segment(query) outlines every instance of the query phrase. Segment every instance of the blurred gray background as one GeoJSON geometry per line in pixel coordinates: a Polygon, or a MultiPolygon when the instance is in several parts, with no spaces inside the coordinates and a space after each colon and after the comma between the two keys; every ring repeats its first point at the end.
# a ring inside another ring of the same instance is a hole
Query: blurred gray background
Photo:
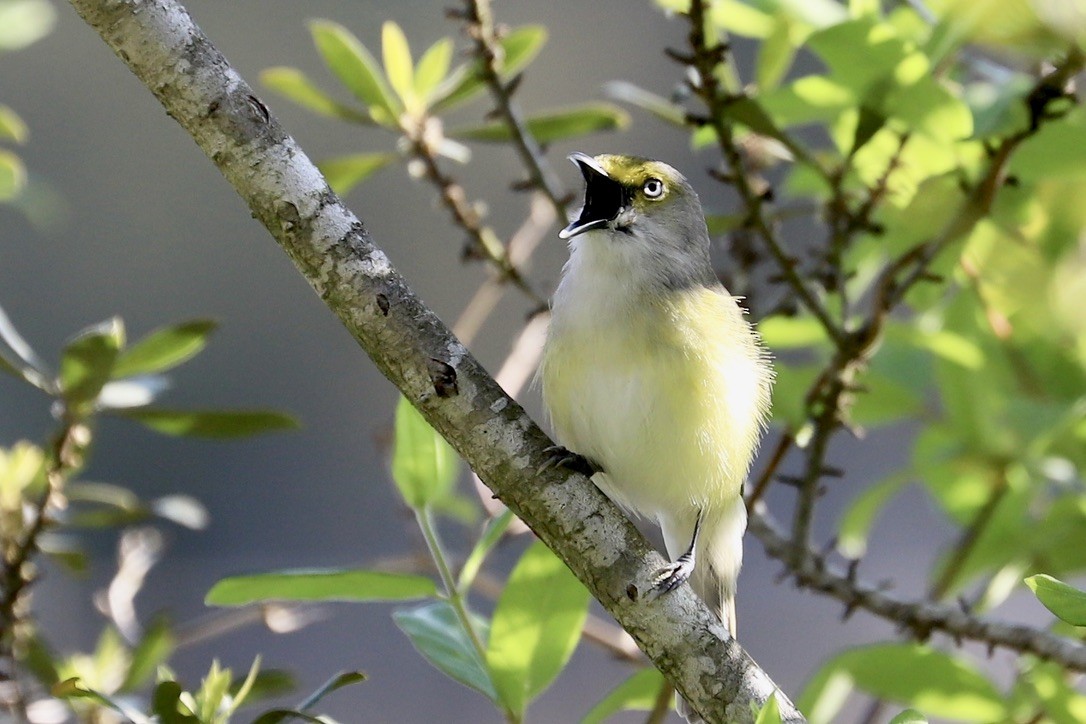
{"type": "MultiPolygon", "coordinates": [[[[288,567],[358,565],[419,548],[412,520],[396,500],[379,440],[387,434],[396,395],[189,138],[70,8],[59,2],[56,31],[29,49],[0,57],[0,100],[13,106],[31,126],[31,141],[19,150],[30,170],[36,203],[55,204],[61,214],[43,225],[10,206],[0,206],[0,304],[39,353],[52,360],[68,334],[113,315],[123,316],[132,340],[163,324],[206,315],[222,323],[207,352],[177,371],[163,404],[182,407],[273,407],[294,413],[303,429],[232,444],[165,438],[123,422],[105,421],[86,478],[127,485],[146,498],[182,491],[200,499],[211,512],[211,525],[201,533],[168,526],[168,549],[136,602],[142,617],[166,609],[178,624],[207,615],[201,599],[214,582],[226,575],[288,567]]],[[[498,721],[482,697],[449,681],[422,660],[390,620],[391,605],[335,605],[328,618],[298,633],[280,636],[255,626],[179,651],[174,662],[192,687],[213,659],[242,672],[259,652],[266,667],[292,669],[305,693],[340,669],[363,669],[371,680],[327,698],[321,709],[345,722],[498,721]]],[[[622,78],[667,95],[680,77],[680,68],[663,56],[663,47],[683,45],[686,27],[643,2],[535,2],[496,2],[495,11],[504,24],[543,23],[551,29],[550,41],[529,71],[517,99],[527,111],[602,97],[601,84],[622,78]]],[[[251,84],[268,65],[296,65],[335,90],[310,42],[305,20],[323,16],[345,24],[376,52],[384,19],[400,22],[417,53],[441,36],[459,34],[439,2],[189,0],[193,17],[251,84]]],[[[889,626],[860,614],[843,626],[840,606],[777,582],[780,565],[766,560],[756,540],[750,540],[739,596],[742,644],[793,697],[821,661],[843,646],[895,635],[889,626]]],[[[463,235],[450,225],[433,192],[394,166],[355,190],[346,200],[424,300],[451,324],[486,272],[458,261],[463,235]]],[[[919,493],[910,492],[882,517],[880,539],[860,569],[870,578],[892,578],[901,592],[920,591],[934,547],[950,538],[951,530],[919,493]]],[[[730,192],[704,174],[717,155],[691,153],[687,137],[635,111],[633,125],[624,133],[596,136],[550,148],[549,158],[571,190],[579,188],[577,171],[563,160],[570,151],[629,152],[668,160],[690,175],[711,212],[735,208],[730,192]]],[[[35,596],[46,630],[60,650],[90,649],[102,623],[89,598],[110,579],[115,554],[112,534],[94,534],[85,539],[94,554],[92,571],[82,580],[50,568],[35,596]]],[[[899,432],[871,434],[865,441],[837,438],[830,461],[850,471],[825,497],[816,531],[826,541],[842,503],[908,456],[910,437],[899,432]]],[[[582,645],[566,672],[532,709],[532,721],[575,721],[630,671],[592,645],[582,645]]],[[[471,166],[451,169],[472,197],[489,200],[489,220],[503,237],[517,229],[528,200],[507,190],[520,173],[511,149],[479,146],[471,166]]],[[[264,100],[312,157],[391,149],[392,137],[319,118],[257,87],[264,100]]],[[[42,439],[51,427],[46,401],[6,377],[0,380],[0,444],[42,439]]],[[[510,292],[472,351],[495,372],[529,308],[522,297],[510,292]]],[[[540,289],[552,289],[566,253],[554,230],[535,257],[531,278],[540,289]]],[[[499,574],[514,562],[524,539],[505,546],[494,559],[499,574]]],[[[780,488],[769,497],[778,512],[787,513],[792,493],[780,488]]],[[[481,100],[456,117],[477,120],[489,107],[481,100]]],[[[539,420],[539,400],[530,392],[523,400],[539,420]]],[[[464,537],[450,527],[449,546],[463,546],[464,537]]]]}

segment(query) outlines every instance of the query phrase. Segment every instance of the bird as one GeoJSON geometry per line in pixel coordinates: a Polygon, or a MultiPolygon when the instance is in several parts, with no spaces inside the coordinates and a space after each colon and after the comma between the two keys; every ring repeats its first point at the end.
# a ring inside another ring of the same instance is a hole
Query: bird
{"type": "Polygon", "coordinates": [[[670,562],[652,581],[658,595],[687,582],[736,637],[735,595],[746,522],[743,486],[768,420],[773,373],[769,355],[738,301],[721,284],[710,261],[710,241],[700,201],[689,181],[668,163],[634,156],[573,154],[568,158],[579,168],[585,183],[584,203],[577,218],[558,234],[569,245],[569,255],[551,303],[551,317],[537,378],[557,445],[549,450],[548,463],[582,471],[622,509],[658,523],[670,562]]]}

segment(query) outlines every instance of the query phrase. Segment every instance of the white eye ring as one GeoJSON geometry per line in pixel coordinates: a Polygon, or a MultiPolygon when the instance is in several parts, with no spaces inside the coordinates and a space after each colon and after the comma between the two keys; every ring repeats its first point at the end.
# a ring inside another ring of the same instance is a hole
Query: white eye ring
{"type": "Polygon", "coordinates": [[[643,183],[642,191],[647,198],[652,199],[657,199],[663,196],[665,188],[663,183],[660,179],[654,178],[650,178],[643,183]]]}

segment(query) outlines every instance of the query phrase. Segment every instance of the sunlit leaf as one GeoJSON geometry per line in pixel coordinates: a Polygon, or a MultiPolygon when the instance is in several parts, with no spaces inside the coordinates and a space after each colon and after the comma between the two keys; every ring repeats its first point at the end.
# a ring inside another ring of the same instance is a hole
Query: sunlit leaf
{"type": "Polygon", "coordinates": [[[458,580],[458,588],[465,592],[471,586],[487,555],[500,540],[516,516],[507,508],[500,515],[489,520],[483,533],[462,566],[458,580]]]}
{"type": "Polygon", "coordinates": [[[895,716],[890,720],[889,724],[928,724],[928,719],[921,713],[913,709],[906,709],[895,716]]]}
{"type": "Polygon", "coordinates": [[[454,44],[451,38],[443,38],[436,42],[422,55],[415,69],[413,83],[416,94],[423,99],[428,99],[433,91],[438,87],[448,74],[454,50],[454,44]]]}
{"type": "Polygon", "coordinates": [[[781,724],[782,722],[779,703],[775,691],[760,709],[755,720],[755,724],[781,724]]]}
{"type": "Polygon", "coordinates": [[[493,615],[487,653],[487,663],[500,699],[512,712],[523,712],[528,703],[549,686],[564,666],[579,641],[589,601],[589,593],[559,559],[542,542],[535,542],[523,555],[511,573],[493,615]]]}
{"type": "Polygon", "coordinates": [[[396,159],[398,155],[390,153],[364,153],[341,156],[324,160],[317,164],[328,183],[337,194],[344,195],[375,172],[383,168],[396,159]]]}
{"type": "Polygon", "coordinates": [[[459,471],[459,458],[452,448],[402,395],[396,409],[395,436],[391,468],[393,479],[408,505],[417,510],[450,493],[459,471]]]}
{"type": "Polygon", "coordinates": [[[617,80],[608,82],[604,86],[604,92],[614,100],[628,103],[651,113],[661,119],[677,126],[684,127],[686,113],[681,106],[663,97],[643,89],[628,81],[617,80]]]}
{"type": "Polygon", "coordinates": [[[25,123],[11,107],[0,103],[0,140],[6,140],[13,141],[17,143],[24,143],[27,139],[29,134],[29,130],[25,123]]]}
{"type": "Polygon", "coordinates": [[[666,683],[661,673],[652,666],[640,670],[613,689],[605,698],[595,705],[581,721],[581,724],[600,724],[613,714],[625,710],[648,711],[652,709],[659,695],[661,689],[666,683]]]}
{"type": "Polygon", "coordinates": [[[124,325],[118,317],[82,331],[67,344],[61,356],[59,375],[60,387],[67,403],[74,406],[89,402],[95,398],[112,375],[114,365],[125,339],[124,325]]]}
{"type": "Polygon", "coordinates": [[[1025,582],[1041,602],[1048,609],[1062,620],[1074,626],[1086,627],[1086,593],[1045,574],[1038,574],[1026,578],[1025,582]]]}
{"type": "MultiPolygon", "coordinates": [[[[508,80],[524,69],[537,55],[547,40],[547,28],[541,25],[528,25],[513,29],[501,38],[502,55],[500,72],[503,78],[508,80]]],[[[434,110],[446,110],[463,103],[478,95],[484,88],[480,67],[476,61],[461,66],[450,75],[447,83],[442,83],[441,88],[435,91],[434,97],[439,99],[434,104],[434,110]]]]}
{"type": "Polygon", "coordinates": [[[25,186],[27,176],[25,167],[21,159],[14,153],[7,149],[0,148],[0,201],[10,200],[19,194],[25,186]]]}
{"type": "Polygon", "coordinates": [[[176,436],[188,436],[221,439],[235,438],[297,428],[298,424],[293,418],[280,412],[264,411],[173,410],[161,409],[137,408],[118,411],[115,414],[134,420],[160,433],[176,436]]]}
{"type": "Polygon", "coordinates": [[[0,50],[10,51],[20,49],[37,41],[49,33],[55,24],[56,11],[51,3],[46,0],[6,0],[0,4],[0,50]]]}
{"type": "MultiPolygon", "coordinates": [[[[428,662],[453,679],[483,694],[493,701],[497,701],[497,694],[486,667],[468,636],[451,604],[445,601],[439,601],[412,609],[396,611],[393,615],[394,622],[409,638],[416,649],[428,662]]],[[[475,617],[473,625],[485,641],[487,631],[486,622],[475,617]]]]}
{"type": "Polygon", "coordinates": [[[298,68],[281,66],[264,69],[260,74],[260,80],[267,87],[304,108],[321,115],[364,124],[373,124],[371,117],[337,101],[321,89],[298,68]]]}
{"type": "MultiPolygon", "coordinates": [[[[590,103],[577,107],[543,112],[527,119],[526,123],[529,131],[541,143],[578,137],[595,132],[622,129],[629,125],[629,117],[626,112],[615,106],[603,103],[590,103]]],[[[512,139],[512,134],[507,124],[499,119],[482,125],[452,129],[448,132],[450,136],[485,142],[505,142],[512,139]]]]}
{"type": "Polygon", "coordinates": [[[298,707],[302,711],[310,709],[328,695],[342,688],[363,682],[368,678],[362,671],[344,671],[338,673],[329,679],[302,702],[298,707]]]}
{"type": "Polygon", "coordinates": [[[154,674],[160,664],[164,663],[173,653],[176,643],[175,637],[167,621],[163,618],[159,618],[146,628],[131,655],[131,661],[119,691],[130,691],[142,687],[154,674]]]}
{"type": "Polygon", "coordinates": [[[400,105],[388,86],[378,63],[357,38],[343,26],[329,20],[312,20],[310,24],[310,30],[317,48],[329,69],[354,95],[368,105],[384,111],[390,119],[399,115],[400,105]]]}
{"type": "Polygon", "coordinates": [[[215,584],[205,597],[207,605],[236,606],[265,601],[395,601],[412,600],[434,596],[438,592],[432,579],[421,576],[364,570],[331,569],[327,570],[291,570],[226,578],[215,584]]]}
{"type": "Polygon", "coordinates": [[[991,681],[962,659],[918,644],[888,643],[871,645],[844,651],[827,661],[804,690],[796,705],[807,712],[822,688],[835,677],[847,677],[856,687],[878,698],[914,707],[934,716],[973,722],[987,722],[1000,720],[1004,714],[1003,697],[991,681]]]}
{"type": "Polygon", "coordinates": [[[383,23],[382,30],[382,49],[384,66],[389,82],[393,89],[408,108],[412,108],[416,105],[418,98],[415,92],[413,80],[414,72],[412,59],[407,39],[399,25],[390,20],[383,23]]]}
{"type": "Polygon", "coordinates": [[[884,480],[869,486],[856,497],[842,515],[838,528],[837,543],[838,549],[845,558],[858,560],[866,553],[869,534],[877,516],[894,496],[903,489],[910,477],[908,471],[902,471],[897,474],[893,474],[884,480]]]}

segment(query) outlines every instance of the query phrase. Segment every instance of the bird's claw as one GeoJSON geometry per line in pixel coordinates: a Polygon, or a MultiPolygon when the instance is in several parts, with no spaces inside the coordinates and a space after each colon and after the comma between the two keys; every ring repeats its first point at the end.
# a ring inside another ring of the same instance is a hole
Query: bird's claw
{"type": "Polygon", "coordinates": [[[673,563],[661,568],[655,572],[652,582],[652,597],[654,598],[673,591],[687,581],[693,573],[695,562],[693,557],[684,554],[673,563]]]}
{"type": "Polygon", "coordinates": [[[542,473],[548,469],[560,467],[590,477],[601,470],[598,465],[582,455],[574,452],[563,446],[557,445],[548,447],[545,451],[548,455],[547,459],[537,472],[542,473]]]}

